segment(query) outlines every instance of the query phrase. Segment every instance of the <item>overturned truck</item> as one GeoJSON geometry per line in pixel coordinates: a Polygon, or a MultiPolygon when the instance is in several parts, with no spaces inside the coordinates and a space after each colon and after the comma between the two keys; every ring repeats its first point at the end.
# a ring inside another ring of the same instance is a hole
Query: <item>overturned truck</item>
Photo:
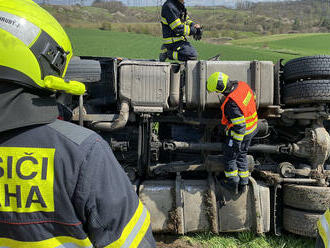
{"type": "Polygon", "coordinates": [[[58,100],[65,106],[66,111],[71,113],[70,120],[98,132],[108,142],[130,179],[138,195],[151,213],[153,231],[180,234],[195,232],[211,231],[215,233],[250,230],[260,233],[272,231],[279,235],[284,230],[297,234],[312,237],[316,236],[316,221],[330,205],[329,170],[328,161],[330,149],[329,123],[330,115],[330,56],[314,56],[294,59],[283,65],[282,60],[275,64],[269,61],[189,61],[185,63],[171,63],[154,61],[93,57],[82,57],[73,59],[69,66],[67,79],[83,81],[87,87],[86,95],[79,97],[61,95],[58,100]],[[218,183],[223,179],[224,166],[222,152],[225,134],[220,124],[220,107],[225,97],[206,91],[206,81],[209,75],[217,71],[225,72],[234,80],[246,81],[256,93],[259,119],[259,131],[253,140],[249,152],[249,169],[251,173],[248,191],[236,196],[232,195],[218,183]]]}

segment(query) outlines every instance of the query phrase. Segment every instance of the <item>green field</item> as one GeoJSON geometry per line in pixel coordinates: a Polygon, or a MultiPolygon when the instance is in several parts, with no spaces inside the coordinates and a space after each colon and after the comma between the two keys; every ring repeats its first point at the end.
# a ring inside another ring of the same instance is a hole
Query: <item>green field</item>
{"type": "Polygon", "coordinates": [[[319,54],[330,54],[330,46],[329,48],[330,40],[330,33],[322,33],[320,34],[287,34],[277,35],[247,39],[237,40],[232,42],[233,44],[238,45],[245,47],[249,47],[257,49],[263,48],[265,50],[296,54],[300,56],[305,56],[319,54]]]}
{"type": "MultiPolygon", "coordinates": [[[[328,45],[330,41],[330,34],[295,34],[291,35],[276,35],[233,41],[233,45],[218,45],[201,42],[191,41],[196,48],[199,54],[199,59],[205,60],[217,54],[221,54],[221,60],[269,60],[276,61],[282,58],[286,60],[301,56],[321,54],[330,54],[330,49],[328,45]]],[[[130,33],[125,32],[105,31],[94,29],[90,29],[66,28],[73,44],[75,55],[107,56],[110,57],[120,57],[136,59],[157,59],[162,42],[160,37],[156,37],[149,35],[130,33]]]]}

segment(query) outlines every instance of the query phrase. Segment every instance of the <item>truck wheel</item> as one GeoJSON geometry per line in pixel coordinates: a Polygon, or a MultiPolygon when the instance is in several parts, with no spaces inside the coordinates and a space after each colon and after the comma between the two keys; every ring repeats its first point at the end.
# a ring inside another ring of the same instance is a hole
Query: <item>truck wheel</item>
{"type": "Polygon", "coordinates": [[[302,79],[323,79],[330,78],[330,56],[324,55],[317,56],[312,56],[297,58],[289,61],[285,64],[284,69],[284,81],[288,83],[296,81],[302,79]]]}
{"type": "Polygon", "coordinates": [[[288,208],[284,208],[283,211],[283,226],[285,230],[295,234],[310,237],[316,237],[317,235],[317,223],[318,219],[323,215],[320,214],[310,213],[302,211],[292,209],[288,208]]]}
{"type": "Polygon", "coordinates": [[[283,96],[283,100],[285,104],[291,104],[293,105],[311,103],[319,103],[330,102],[330,80],[309,80],[305,81],[297,82],[289,84],[284,86],[283,96]]]}
{"type": "Polygon", "coordinates": [[[316,211],[323,213],[326,209],[330,207],[330,187],[324,187],[310,186],[290,184],[285,184],[283,188],[283,201],[284,205],[303,210],[316,211]]]}

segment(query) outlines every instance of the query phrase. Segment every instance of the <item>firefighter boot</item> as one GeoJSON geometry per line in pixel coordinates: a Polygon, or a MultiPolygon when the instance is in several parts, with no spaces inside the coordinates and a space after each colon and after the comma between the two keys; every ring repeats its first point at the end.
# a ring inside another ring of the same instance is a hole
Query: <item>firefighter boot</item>
{"type": "Polygon", "coordinates": [[[220,183],[222,187],[223,187],[230,192],[235,195],[237,195],[239,191],[238,190],[238,185],[239,187],[238,183],[232,181],[224,180],[226,181],[221,181],[221,183],[220,183]]]}
{"type": "Polygon", "coordinates": [[[159,55],[159,61],[161,62],[165,62],[165,61],[168,57],[167,53],[167,49],[163,44],[161,47],[161,53],[159,55]]]}
{"type": "Polygon", "coordinates": [[[167,52],[163,53],[160,53],[159,56],[159,61],[161,62],[165,62],[165,61],[167,58],[167,52]]]}
{"type": "Polygon", "coordinates": [[[247,190],[248,189],[248,185],[244,184],[239,184],[239,190],[240,194],[244,194],[247,190]]]}

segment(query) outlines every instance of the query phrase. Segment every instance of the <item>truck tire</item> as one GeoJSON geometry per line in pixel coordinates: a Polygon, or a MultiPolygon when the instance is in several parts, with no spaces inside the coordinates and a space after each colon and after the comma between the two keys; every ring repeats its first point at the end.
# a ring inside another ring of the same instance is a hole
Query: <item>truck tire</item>
{"type": "Polygon", "coordinates": [[[286,104],[292,104],[292,105],[312,103],[323,103],[330,102],[330,80],[309,80],[305,81],[297,82],[285,85],[283,91],[283,102],[286,104]]]}
{"type": "Polygon", "coordinates": [[[309,237],[316,237],[317,235],[317,223],[318,219],[323,215],[319,214],[311,213],[292,209],[288,208],[284,208],[283,211],[283,228],[287,231],[295,234],[304,236],[309,237]]]}
{"type": "Polygon", "coordinates": [[[307,186],[305,185],[285,184],[283,188],[283,201],[284,205],[303,210],[311,211],[315,212],[317,211],[321,213],[325,212],[330,206],[330,188],[328,187],[307,186]]]}
{"type": "Polygon", "coordinates": [[[324,55],[320,55],[318,56],[312,56],[297,58],[289,61],[285,64],[284,69],[284,81],[288,83],[303,79],[330,79],[330,56],[324,55]]]}

